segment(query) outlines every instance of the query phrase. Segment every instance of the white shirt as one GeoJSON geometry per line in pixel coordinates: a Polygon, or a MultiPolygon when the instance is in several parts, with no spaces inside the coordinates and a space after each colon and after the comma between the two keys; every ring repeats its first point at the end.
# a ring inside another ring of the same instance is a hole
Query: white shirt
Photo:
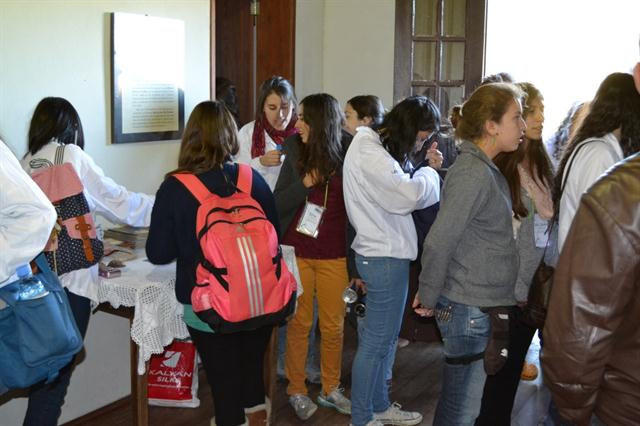
{"type": "MultiPolygon", "coordinates": [[[[253,158],[251,156],[252,138],[255,122],[256,121],[252,121],[241,128],[238,135],[239,151],[234,160],[241,163],[248,164],[261,174],[273,192],[281,169],[281,165],[275,166],[264,166],[259,162],[259,157],[253,158]]],[[[277,145],[265,130],[265,153],[276,149],[277,145]]]]}
{"type": "Polygon", "coordinates": [[[578,146],[585,144],[576,154],[567,179],[566,172],[572,158],[569,158],[563,174],[563,183],[566,178],[566,185],[560,201],[559,213],[558,248],[561,251],[582,196],[597,179],[608,169],[616,163],[624,159],[624,155],[617,138],[610,133],[600,138],[589,138],[582,142],[578,146]]]}
{"type": "Polygon", "coordinates": [[[15,272],[18,267],[29,262],[41,252],[49,238],[57,217],[54,207],[37,185],[22,169],[18,161],[6,145],[0,140],[0,286],[8,284],[16,280],[15,272]]]}
{"type": "Polygon", "coordinates": [[[357,234],[351,247],[359,254],[366,257],[388,257],[414,260],[417,255],[417,236],[411,212],[435,204],[440,199],[440,180],[436,171],[430,167],[423,167],[416,172],[413,177],[403,171],[399,163],[385,150],[377,133],[368,127],[359,127],[346,155],[343,168],[343,184],[345,204],[349,220],[356,230],[357,234]]]}
{"type": "MultiPolygon", "coordinates": [[[[66,145],[63,163],[71,163],[79,177],[84,187],[84,193],[91,213],[101,213],[111,222],[127,224],[133,226],[149,226],[152,208],[155,197],[146,194],[130,192],[125,188],[106,176],[101,168],[96,164],[92,158],[76,145],[66,145]]],[[[98,303],[97,294],[99,280],[98,273],[98,264],[89,268],[73,271],[60,276],[61,284],[74,293],[88,298],[98,303]]],[[[42,158],[54,162],[56,149],[59,144],[53,140],[42,148],[35,155],[27,154],[21,162],[25,171],[30,174],[40,169],[31,168],[29,162],[33,159],[42,158]]]]}

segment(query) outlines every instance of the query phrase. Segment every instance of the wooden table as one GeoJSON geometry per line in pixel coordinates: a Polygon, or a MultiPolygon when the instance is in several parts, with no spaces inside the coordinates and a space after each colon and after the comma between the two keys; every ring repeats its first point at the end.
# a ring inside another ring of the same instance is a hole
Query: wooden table
{"type": "MultiPolygon", "coordinates": [[[[188,338],[189,334],[183,319],[183,306],[175,299],[175,264],[158,266],[150,264],[141,252],[138,259],[128,262],[120,277],[106,279],[102,277],[98,291],[99,307],[101,311],[129,319],[131,328],[130,358],[131,366],[131,395],[136,426],[148,426],[147,379],[148,361],[152,355],[162,353],[165,347],[177,338],[188,338]]],[[[273,403],[276,382],[277,346],[277,327],[272,334],[265,358],[265,393],[273,403]]],[[[282,246],[284,259],[298,282],[298,297],[303,293],[293,247],[282,246]]]]}

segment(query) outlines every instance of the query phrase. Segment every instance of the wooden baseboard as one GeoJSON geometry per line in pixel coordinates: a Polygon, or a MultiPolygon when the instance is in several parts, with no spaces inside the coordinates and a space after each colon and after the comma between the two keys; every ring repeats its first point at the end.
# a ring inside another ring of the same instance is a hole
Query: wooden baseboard
{"type": "Polygon", "coordinates": [[[104,416],[107,414],[111,415],[116,412],[125,412],[130,414],[131,396],[126,396],[96,410],[90,412],[80,417],[63,424],[62,426],[84,426],[93,424],[95,420],[104,416]]]}

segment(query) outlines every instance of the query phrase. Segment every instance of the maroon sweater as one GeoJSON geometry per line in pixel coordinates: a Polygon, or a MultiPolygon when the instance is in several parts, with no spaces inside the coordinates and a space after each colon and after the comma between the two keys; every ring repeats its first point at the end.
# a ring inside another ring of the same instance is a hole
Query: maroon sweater
{"type": "MultiPolygon", "coordinates": [[[[304,201],[299,207],[294,217],[284,235],[283,244],[294,246],[298,257],[314,259],[334,259],[346,256],[346,224],[347,218],[343,195],[342,180],[341,176],[334,175],[329,182],[326,209],[323,214],[317,238],[311,237],[296,231],[299,220],[305,205],[304,201]]],[[[308,195],[308,201],[320,206],[324,206],[325,186],[323,185],[313,189],[308,195]]]]}

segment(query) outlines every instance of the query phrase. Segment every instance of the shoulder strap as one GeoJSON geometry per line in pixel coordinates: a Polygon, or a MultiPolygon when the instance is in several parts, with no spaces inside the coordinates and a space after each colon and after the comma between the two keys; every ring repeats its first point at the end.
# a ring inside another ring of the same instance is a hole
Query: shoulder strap
{"type": "Polygon", "coordinates": [[[63,163],[64,155],[65,145],[61,144],[56,149],[54,164],[58,165],[63,163]]]}
{"type": "Polygon", "coordinates": [[[201,205],[209,196],[213,195],[201,181],[198,177],[193,174],[187,173],[177,173],[172,176],[174,177],[183,184],[198,201],[201,205]]]}
{"type": "Polygon", "coordinates": [[[560,194],[562,195],[564,192],[565,186],[566,186],[573,163],[580,149],[587,145],[589,143],[594,141],[584,141],[577,147],[571,155],[571,157],[567,168],[565,173],[564,174],[564,178],[561,187],[560,194]]]}
{"type": "Polygon", "coordinates": [[[238,169],[238,175],[237,182],[236,186],[238,190],[249,195],[251,194],[252,184],[252,174],[253,172],[251,167],[247,164],[237,163],[238,169]]]}

